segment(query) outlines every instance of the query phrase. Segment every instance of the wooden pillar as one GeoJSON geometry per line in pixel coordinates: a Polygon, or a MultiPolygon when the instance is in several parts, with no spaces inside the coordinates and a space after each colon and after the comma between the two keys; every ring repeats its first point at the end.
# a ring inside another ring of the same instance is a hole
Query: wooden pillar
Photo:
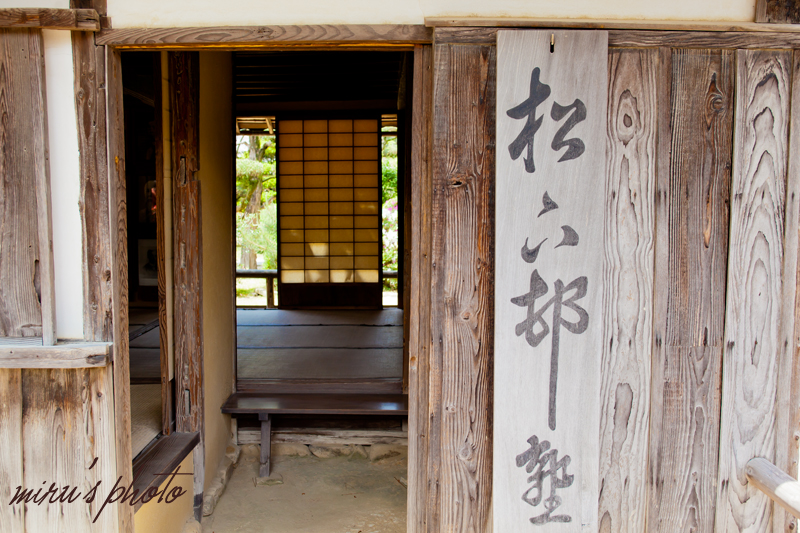
{"type": "Polygon", "coordinates": [[[172,126],[173,195],[174,261],[174,300],[175,386],[176,432],[200,432],[200,441],[194,451],[194,503],[195,519],[201,521],[204,483],[204,431],[202,289],[202,247],[200,182],[193,176],[199,169],[199,54],[195,52],[178,52],[169,54],[170,74],[170,94],[172,126]]]}
{"type": "Polygon", "coordinates": [[[426,491],[424,515],[408,525],[411,531],[484,531],[490,528],[492,483],[492,422],[494,209],[496,49],[494,45],[440,43],[435,39],[434,52],[431,189],[432,193],[430,314],[431,348],[428,354],[427,427],[427,477],[424,486],[415,488],[426,491]]]}

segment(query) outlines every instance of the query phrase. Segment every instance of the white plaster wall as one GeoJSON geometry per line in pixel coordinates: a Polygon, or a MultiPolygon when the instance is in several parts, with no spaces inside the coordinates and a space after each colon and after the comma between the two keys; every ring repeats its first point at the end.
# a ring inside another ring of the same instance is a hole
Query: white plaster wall
{"type": "Polygon", "coordinates": [[[61,339],[81,339],[83,335],[82,240],[82,228],[79,209],[80,171],[77,124],[74,98],[74,81],[71,38],[70,31],[44,30],[47,114],[53,227],[57,337],[61,339]]]}
{"type": "Polygon", "coordinates": [[[69,0],[0,0],[0,7],[31,8],[69,8],[69,0]]]}
{"type": "Polygon", "coordinates": [[[362,24],[423,24],[425,16],[566,18],[656,20],[721,21],[753,22],[755,15],[755,0],[674,0],[667,2],[652,0],[499,0],[488,2],[484,0],[304,0],[283,1],[266,0],[234,0],[226,2],[210,0],[108,0],[107,4],[114,28],[291,24],[335,24],[339,23],[362,24]]]}

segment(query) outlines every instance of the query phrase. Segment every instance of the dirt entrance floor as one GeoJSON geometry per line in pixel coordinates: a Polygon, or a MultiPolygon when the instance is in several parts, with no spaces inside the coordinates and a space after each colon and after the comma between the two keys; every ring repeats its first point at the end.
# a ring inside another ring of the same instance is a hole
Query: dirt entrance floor
{"type": "Polygon", "coordinates": [[[374,462],[360,455],[322,459],[316,457],[278,456],[273,457],[271,478],[282,479],[282,484],[269,485],[255,484],[258,473],[258,459],[255,455],[243,453],[212,515],[204,518],[202,528],[204,533],[263,533],[400,533],[406,531],[407,461],[405,456],[389,458],[374,462]]]}

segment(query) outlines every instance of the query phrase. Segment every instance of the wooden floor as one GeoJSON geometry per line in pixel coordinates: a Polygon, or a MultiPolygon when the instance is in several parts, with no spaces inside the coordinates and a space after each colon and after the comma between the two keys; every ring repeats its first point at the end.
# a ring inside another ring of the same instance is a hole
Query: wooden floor
{"type": "Polygon", "coordinates": [[[270,309],[249,310],[241,309],[237,311],[237,373],[239,382],[254,380],[262,382],[278,380],[301,380],[327,382],[333,380],[379,380],[398,384],[402,378],[403,340],[403,311],[395,308],[375,311],[334,310],[330,311],[297,311],[270,309]]]}
{"type": "MultiPolygon", "coordinates": [[[[244,390],[272,390],[276,392],[291,392],[292,383],[303,381],[302,386],[313,386],[318,383],[376,383],[378,388],[366,388],[375,392],[394,391],[402,379],[403,349],[403,311],[396,308],[374,311],[346,310],[321,311],[317,310],[237,309],[237,377],[244,390]]],[[[130,360],[131,384],[160,384],[159,330],[156,311],[131,309],[130,330],[130,360]]]]}
{"type": "Polygon", "coordinates": [[[131,308],[129,312],[130,358],[130,376],[132,384],[153,384],[160,383],[160,359],[158,313],[157,309],[151,309],[131,308]]]}

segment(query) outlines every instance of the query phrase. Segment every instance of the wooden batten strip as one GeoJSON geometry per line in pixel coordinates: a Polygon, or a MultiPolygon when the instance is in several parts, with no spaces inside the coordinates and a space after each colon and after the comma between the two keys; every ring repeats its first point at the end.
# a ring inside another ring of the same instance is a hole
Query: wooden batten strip
{"type": "MultiPolygon", "coordinates": [[[[792,24],[764,24],[755,22],[677,21],[601,19],[553,19],[497,17],[493,18],[473,17],[460,18],[450,17],[425,17],[425,26],[437,28],[448,27],[473,27],[557,29],[650,30],[673,31],[732,32],[741,32],[796,33],[800,32],[800,27],[792,24]]],[[[777,4],[777,0],[768,0],[777,4]]],[[[761,2],[766,0],[757,0],[761,2]]]]}
{"type": "Polygon", "coordinates": [[[112,343],[62,343],[57,345],[31,346],[5,346],[0,342],[0,368],[35,368],[44,369],[67,368],[89,368],[106,366],[110,361],[112,353],[112,343]]]}
{"type": "Polygon", "coordinates": [[[659,114],[653,335],[648,470],[648,498],[647,531],[670,533],[689,530],[714,531],[714,515],[716,503],[721,371],[725,301],[726,264],[728,256],[728,215],[734,94],[734,63],[731,51],[680,49],[663,52],[666,70],[671,73],[671,83],[659,83],[659,114]]]}
{"type": "MultiPolygon", "coordinates": [[[[716,49],[789,49],[800,48],[800,33],[794,32],[731,31],[727,32],[712,31],[668,30],[608,29],[610,48],[660,47],[665,46],[676,47],[716,49]]],[[[448,44],[477,43],[492,44],[496,43],[497,27],[435,27],[435,40],[437,44],[448,44]]]]}
{"type": "MultiPolygon", "coordinates": [[[[747,482],[743,474],[749,460],[758,456],[774,462],[776,451],[776,396],[778,389],[781,347],[781,315],[786,289],[781,281],[784,268],[784,218],[790,114],[792,57],[788,52],[738,50],[737,55],[736,111],[731,205],[727,300],[725,319],[725,351],[723,360],[722,411],[719,450],[718,496],[716,510],[716,531],[744,530],[765,531],[771,527],[772,504],[769,498],[747,482]]],[[[788,276],[789,292],[795,291],[795,276],[788,276]]]]}
{"type": "Polygon", "coordinates": [[[57,9],[35,8],[6,8],[0,10],[0,27],[11,28],[28,28],[55,29],[77,31],[100,31],[100,17],[95,9],[57,9]]]}
{"type": "Polygon", "coordinates": [[[629,49],[609,51],[608,136],[603,314],[604,328],[601,392],[600,445],[600,477],[599,522],[601,531],[636,532],[645,530],[650,393],[653,305],[655,206],[659,106],[658,87],[668,75],[658,49],[629,49]]]}
{"type": "MultiPolygon", "coordinates": [[[[781,312],[781,328],[779,372],[776,405],[776,440],[775,465],[795,479],[798,479],[798,440],[800,424],[800,367],[796,364],[800,355],[800,299],[797,294],[797,288],[800,284],[800,201],[800,52],[794,52],[793,56],[790,135],[788,153],[788,170],[786,183],[784,261],[783,272],[783,296],[781,312]]],[[[793,531],[797,526],[795,518],[778,506],[774,506],[773,531],[793,531]]]]}
{"type": "Polygon", "coordinates": [[[421,25],[288,25],[256,26],[194,27],[156,29],[137,28],[104,30],[97,35],[97,44],[125,48],[145,47],[150,48],[204,48],[224,46],[236,47],[285,43],[289,44],[310,43],[316,46],[327,44],[346,45],[376,44],[391,45],[413,45],[419,43],[430,43],[432,38],[432,30],[421,25]]]}

